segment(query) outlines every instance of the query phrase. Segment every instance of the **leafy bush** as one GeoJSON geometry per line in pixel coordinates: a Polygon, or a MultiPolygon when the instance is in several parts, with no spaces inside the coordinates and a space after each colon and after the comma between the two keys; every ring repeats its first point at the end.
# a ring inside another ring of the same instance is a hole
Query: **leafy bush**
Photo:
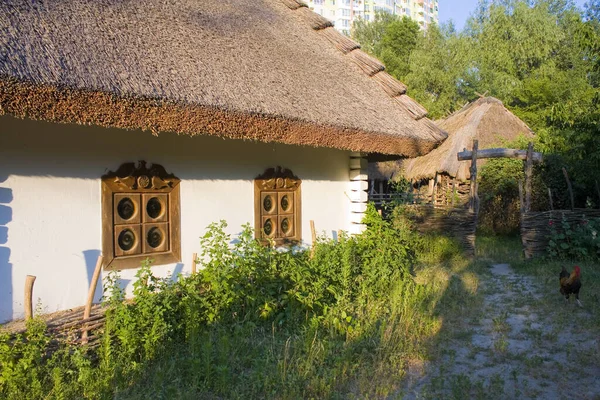
{"type": "Polygon", "coordinates": [[[381,390],[370,385],[379,368],[392,364],[395,386],[401,372],[399,355],[420,352],[420,345],[435,329],[433,313],[434,295],[432,288],[414,283],[410,270],[417,257],[413,249],[418,239],[409,231],[396,229],[392,223],[383,220],[370,205],[365,222],[368,228],[364,234],[353,236],[343,235],[336,241],[319,238],[312,253],[301,248],[284,250],[259,244],[248,224],[234,240],[225,230],[226,222],[212,223],[201,240],[202,251],[198,260],[201,267],[198,273],[175,281],[152,276],[149,259],[142,264],[133,287],[134,298],[126,301],[116,273],[109,274],[105,282],[106,323],[96,349],[70,346],[48,335],[42,322],[32,322],[24,337],[0,336],[0,398],[95,398],[180,397],[195,398],[202,394],[212,397],[325,397],[357,389],[349,382],[364,379],[366,393],[381,390]]]}
{"type": "Polygon", "coordinates": [[[571,223],[564,218],[560,221],[549,220],[550,230],[551,230],[547,252],[550,257],[563,258],[584,259],[600,260],[600,239],[598,236],[600,232],[600,218],[588,220],[584,219],[575,224],[571,223]]]}

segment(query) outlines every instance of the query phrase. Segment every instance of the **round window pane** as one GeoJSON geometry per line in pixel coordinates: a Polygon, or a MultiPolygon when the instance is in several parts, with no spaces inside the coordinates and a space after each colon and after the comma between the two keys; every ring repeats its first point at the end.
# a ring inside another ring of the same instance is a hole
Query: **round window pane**
{"type": "Polygon", "coordinates": [[[273,227],[272,222],[270,219],[267,219],[264,224],[264,228],[263,228],[266,235],[269,236],[271,235],[273,231],[273,227]]]}
{"type": "Polygon", "coordinates": [[[273,208],[273,200],[271,196],[269,195],[268,195],[264,198],[263,202],[263,206],[265,211],[270,212],[273,208]]]}
{"type": "Polygon", "coordinates": [[[284,211],[288,211],[290,207],[290,204],[288,195],[284,195],[281,200],[281,206],[284,211]]]}
{"type": "Polygon", "coordinates": [[[127,197],[120,200],[117,206],[117,212],[120,218],[124,220],[128,220],[130,219],[134,216],[135,212],[135,205],[133,201],[129,197],[128,199],[127,197]]]}
{"type": "Polygon", "coordinates": [[[163,233],[161,229],[157,227],[153,227],[148,231],[147,236],[147,242],[152,248],[156,248],[158,247],[163,243],[164,237],[163,233]]]}
{"type": "Polygon", "coordinates": [[[136,242],[135,234],[129,229],[124,229],[119,235],[118,240],[118,244],[120,248],[124,251],[128,251],[132,249],[134,246],[136,242]]]}
{"type": "Polygon", "coordinates": [[[288,218],[284,218],[281,223],[281,227],[282,231],[286,234],[288,234],[290,230],[290,222],[288,218]]]}
{"type": "Polygon", "coordinates": [[[153,197],[149,199],[147,203],[146,210],[148,214],[151,218],[155,219],[161,216],[163,211],[163,206],[160,200],[156,197],[153,197]]]}

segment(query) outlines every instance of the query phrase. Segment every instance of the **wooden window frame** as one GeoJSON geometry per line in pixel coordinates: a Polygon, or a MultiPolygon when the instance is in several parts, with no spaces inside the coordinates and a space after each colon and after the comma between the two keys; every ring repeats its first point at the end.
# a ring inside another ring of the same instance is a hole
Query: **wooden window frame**
{"type": "Polygon", "coordinates": [[[269,237],[265,235],[263,228],[263,220],[271,215],[273,220],[277,221],[276,234],[271,238],[277,246],[298,244],[302,241],[301,194],[301,185],[302,181],[289,170],[281,167],[276,168],[269,168],[263,173],[256,177],[254,181],[254,190],[255,238],[264,244],[269,244],[269,237]],[[292,233],[288,234],[280,234],[280,226],[282,219],[292,217],[292,233]],[[263,208],[263,204],[265,195],[275,195],[277,203],[272,209],[267,211],[263,208]],[[291,211],[284,210],[279,211],[280,204],[283,198],[286,194],[291,197],[291,211]]]}
{"type": "Polygon", "coordinates": [[[101,177],[102,193],[102,248],[104,259],[104,270],[116,270],[136,268],[147,258],[153,259],[155,265],[160,265],[181,262],[180,186],[180,179],[169,173],[160,165],[156,164],[146,167],[146,161],[139,161],[138,165],[132,162],[122,164],[115,172],[111,171],[101,177]],[[126,251],[116,247],[116,234],[118,230],[128,228],[127,220],[122,220],[116,211],[116,200],[124,195],[129,195],[138,199],[138,209],[131,219],[130,228],[137,231],[138,239],[134,247],[141,246],[141,254],[125,255],[126,251]],[[147,252],[145,239],[148,231],[156,225],[168,231],[164,243],[159,246],[157,250],[151,249],[147,252]],[[146,200],[156,196],[166,208],[164,212],[155,218],[145,213],[146,200]],[[163,247],[167,249],[161,251],[163,247]]]}

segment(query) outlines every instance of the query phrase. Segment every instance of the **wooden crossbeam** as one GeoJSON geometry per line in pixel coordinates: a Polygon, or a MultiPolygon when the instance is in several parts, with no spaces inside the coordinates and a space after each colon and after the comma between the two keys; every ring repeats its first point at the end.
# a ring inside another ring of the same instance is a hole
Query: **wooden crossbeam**
{"type": "MultiPolygon", "coordinates": [[[[477,155],[477,159],[498,158],[513,158],[517,159],[526,160],[527,158],[527,151],[525,150],[498,148],[488,149],[478,150],[477,155]]],[[[472,152],[465,149],[461,152],[457,153],[457,157],[459,161],[471,160],[472,156],[472,152]]],[[[542,153],[538,152],[533,152],[533,163],[540,163],[543,159],[542,153]]]]}

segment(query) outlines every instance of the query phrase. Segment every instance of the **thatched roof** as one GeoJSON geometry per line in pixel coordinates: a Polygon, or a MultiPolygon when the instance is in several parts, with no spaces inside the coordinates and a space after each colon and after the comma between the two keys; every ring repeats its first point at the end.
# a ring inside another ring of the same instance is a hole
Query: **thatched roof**
{"type": "Polygon", "coordinates": [[[329,22],[294,0],[258,0],[250,2],[239,0],[166,1],[162,0],[127,1],[115,0],[5,0],[0,3],[0,113],[66,123],[93,124],[102,126],[190,134],[210,134],[224,137],[338,148],[357,151],[404,155],[424,154],[447,136],[425,117],[426,111],[406,95],[404,86],[384,72],[381,64],[358,49],[358,45],[334,30],[329,22]]]}
{"type": "Polygon", "coordinates": [[[427,155],[403,161],[402,165],[403,175],[408,179],[415,179],[432,178],[437,173],[445,173],[460,180],[467,180],[470,176],[469,167],[471,163],[457,160],[457,153],[465,149],[471,149],[473,140],[477,138],[479,149],[501,147],[504,142],[517,139],[520,134],[529,137],[533,137],[533,132],[526,124],[504,107],[501,101],[492,97],[478,99],[439,123],[440,128],[448,132],[448,139],[427,155]]]}

